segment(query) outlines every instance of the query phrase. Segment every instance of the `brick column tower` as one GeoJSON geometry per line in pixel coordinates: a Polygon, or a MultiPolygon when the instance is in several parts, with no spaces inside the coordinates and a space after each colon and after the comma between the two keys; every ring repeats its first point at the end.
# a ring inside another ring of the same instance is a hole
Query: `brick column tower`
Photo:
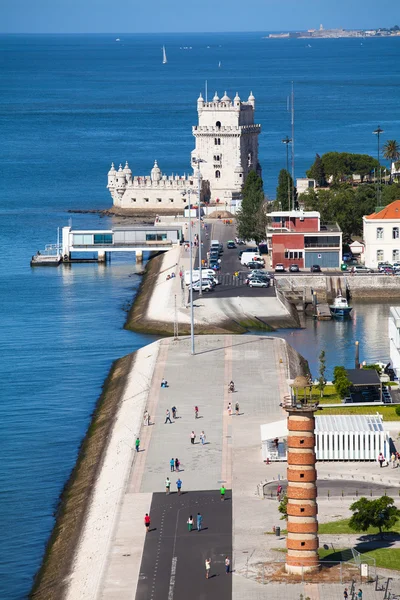
{"type": "Polygon", "coordinates": [[[301,376],[296,378],[291,386],[293,391],[292,398],[282,405],[288,414],[287,477],[288,482],[287,493],[288,502],[287,507],[287,548],[286,569],[287,573],[298,573],[317,570],[319,566],[318,548],[317,493],[316,485],[317,473],[315,467],[316,458],[315,453],[315,423],[314,414],[318,407],[318,402],[313,402],[311,398],[311,387],[307,379],[301,376]]]}

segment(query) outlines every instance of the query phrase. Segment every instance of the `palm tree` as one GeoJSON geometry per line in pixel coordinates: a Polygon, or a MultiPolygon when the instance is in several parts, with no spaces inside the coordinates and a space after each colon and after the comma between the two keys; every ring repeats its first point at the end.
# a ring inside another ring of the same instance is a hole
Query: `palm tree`
{"type": "Polygon", "coordinates": [[[400,158],[400,146],[397,142],[396,140],[388,140],[385,144],[383,148],[383,157],[392,163],[396,163],[400,158]]]}

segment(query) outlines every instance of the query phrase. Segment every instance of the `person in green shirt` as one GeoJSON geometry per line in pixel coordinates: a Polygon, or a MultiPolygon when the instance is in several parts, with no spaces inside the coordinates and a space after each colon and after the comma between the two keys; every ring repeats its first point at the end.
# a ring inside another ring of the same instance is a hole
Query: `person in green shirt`
{"type": "Polygon", "coordinates": [[[140,441],[139,437],[137,437],[135,443],[135,447],[137,452],[139,452],[140,446],[140,441]]]}
{"type": "Polygon", "coordinates": [[[226,490],[226,489],[222,483],[221,489],[220,487],[221,501],[224,501],[226,490]]]}

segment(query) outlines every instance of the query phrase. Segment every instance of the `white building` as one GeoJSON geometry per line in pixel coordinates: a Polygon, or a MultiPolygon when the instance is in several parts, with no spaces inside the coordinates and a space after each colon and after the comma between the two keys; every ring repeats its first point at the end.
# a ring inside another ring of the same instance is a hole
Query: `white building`
{"type": "Polygon", "coordinates": [[[397,377],[400,377],[400,307],[390,307],[390,310],[388,324],[389,334],[390,354],[390,358],[392,365],[397,377]]]}
{"type": "Polygon", "coordinates": [[[363,217],[363,234],[365,246],[365,265],[370,268],[377,268],[379,262],[400,262],[400,200],[396,200],[378,212],[363,217]]]}
{"type": "Polygon", "coordinates": [[[296,183],[297,194],[300,195],[306,193],[306,194],[311,190],[315,190],[317,186],[316,184],[316,180],[315,179],[307,178],[297,178],[296,183]]]}
{"type": "Polygon", "coordinates": [[[191,154],[191,165],[194,170],[193,175],[169,176],[163,174],[156,160],[149,176],[133,176],[127,161],[124,169],[121,164],[117,172],[113,163],[108,175],[108,187],[115,206],[130,209],[168,210],[175,212],[185,206],[189,198],[181,193],[189,189],[193,190],[193,202],[197,202],[198,182],[197,160],[200,160],[201,182],[201,199],[213,205],[218,205],[228,209],[240,199],[242,186],[250,170],[254,170],[261,175],[261,169],[258,160],[258,136],[262,127],[254,123],[255,99],[251,92],[247,102],[242,102],[237,93],[232,101],[226,94],[220,99],[216,93],[210,102],[206,102],[200,93],[197,103],[198,125],[194,126],[192,131],[195,138],[195,148],[191,154]]]}
{"type": "MultiPolygon", "coordinates": [[[[326,415],[316,415],[315,420],[315,445],[316,457],[318,461],[376,461],[378,456],[382,452],[386,459],[390,459],[390,440],[389,435],[384,429],[382,419],[378,413],[374,415],[348,415],[342,416],[326,415]]],[[[263,460],[286,461],[286,451],[288,431],[286,419],[261,426],[262,455],[263,460]]]]}

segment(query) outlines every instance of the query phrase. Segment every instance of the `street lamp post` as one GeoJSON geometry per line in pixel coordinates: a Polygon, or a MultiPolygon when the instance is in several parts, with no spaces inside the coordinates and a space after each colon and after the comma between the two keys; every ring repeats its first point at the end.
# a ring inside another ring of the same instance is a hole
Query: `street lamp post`
{"type": "Polygon", "coordinates": [[[377,201],[378,205],[380,205],[381,195],[381,178],[380,157],[380,135],[384,132],[383,128],[382,130],[379,124],[377,128],[373,132],[374,135],[377,135],[377,156],[378,162],[379,174],[377,182],[377,201]]]}
{"type": "Polygon", "coordinates": [[[198,253],[198,257],[199,279],[199,296],[202,296],[202,259],[201,236],[201,209],[200,211],[201,203],[201,180],[200,163],[207,162],[200,158],[193,158],[192,162],[197,165],[197,171],[198,193],[198,253]]]}
{"type": "Polygon", "coordinates": [[[287,136],[281,141],[286,145],[286,167],[288,183],[288,207],[290,211],[290,189],[289,168],[289,153],[288,149],[290,144],[292,140],[287,136]]]}
{"type": "Polygon", "coordinates": [[[190,300],[190,320],[191,342],[191,354],[194,355],[195,354],[194,331],[194,319],[193,296],[193,261],[192,238],[191,209],[191,192],[190,187],[187,191],[183,191],[181,195],[185,197],[188,193],[188,201],[189,223],[189,256],[190,264],[189,268],[190,276],[190,290],[189,294],[190,300]]]}

